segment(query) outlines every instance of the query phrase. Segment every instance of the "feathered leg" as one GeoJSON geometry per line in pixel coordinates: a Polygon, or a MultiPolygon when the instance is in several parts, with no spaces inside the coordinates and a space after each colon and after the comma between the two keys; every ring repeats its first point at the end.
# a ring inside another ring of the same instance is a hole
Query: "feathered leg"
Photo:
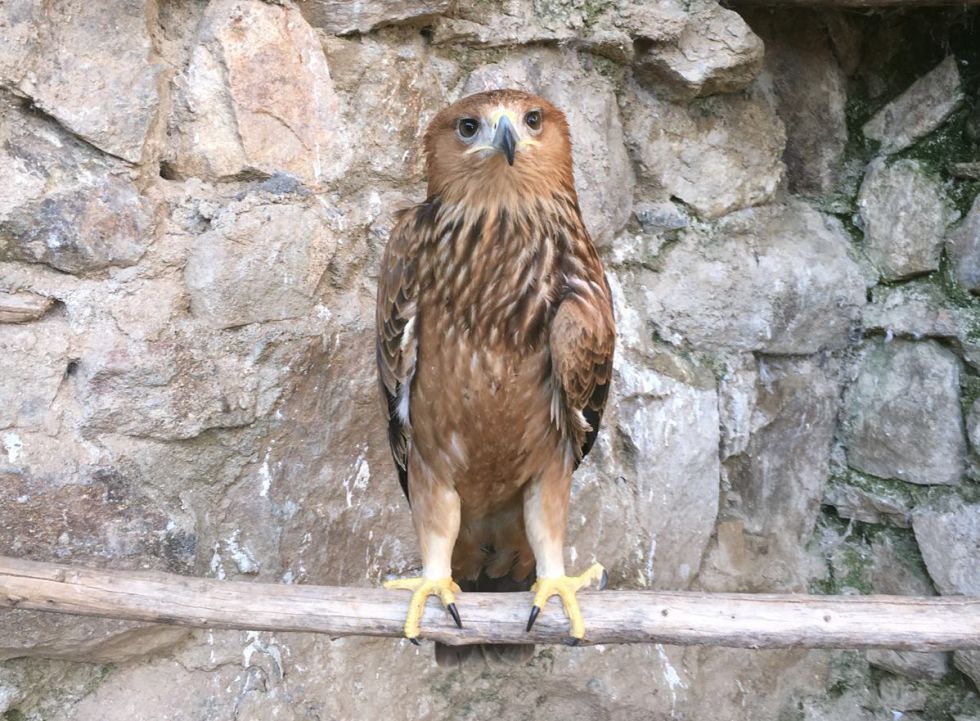
{"type": "Polygon", "coordinates": [[[568,510],[572,468],[570,463],[559,461],[552,465],[538,478],[531,481],[524,490],[525,520],[529,540],[536,559],[537,580],[530,590],[536,594],[527,626],[528,632],[551,596],[558,595],[570,624],[570,635],[574,644],[585,637],[585,627],[575,592],[597,580],[600,591],[606,586],[607,574],[601,565],[596,563],[580,576],[570,577],[565,575],[563,552],[568,510]]]}
{"type": "Polygon", "coordinates": [[[460,526],[460,499],[455,489],[434,479],[418,462],[410,463],[409,476],[409,496],[412,502],[413,522],[420,542],[423,565],[423,577],[388,581],[384,584],[386,588],[411,591],[412,595],[404,627],[405,636],[418,645],[421,620],[427,598],[431,595],[437,595],[459,628],[463,628],[455,602],[455,593],[460,592],[460,587],[452,580],[451,563],[453,549],[460,526]]]}

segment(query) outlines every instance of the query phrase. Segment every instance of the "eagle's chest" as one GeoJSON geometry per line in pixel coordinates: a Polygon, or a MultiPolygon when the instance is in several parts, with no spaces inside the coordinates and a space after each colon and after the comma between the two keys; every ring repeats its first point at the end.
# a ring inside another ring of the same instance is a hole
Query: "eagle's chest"
{"type": "MultiPolygon", "coordinates": [[[[452,335],[460,350],[500,356],[526,355],[538,349],[545,341],[548,328],[554,315],[564,279],[554,241],[546,230],[537,226],[507,222],[499,218],[488,225],[480,215],[471,227],[463,226],[441,236],[426,249],[426,260],[419,294],[420,320],[446,338],[452,335]]],[[[499,369],[497,361],[482,364],[483,369],[493,372],[499,369]]]]}
{"type": "Polygon", "coordinates": [[[529,458],[549,444],[542,442],[554,427],[550,419],[551,387],[551,359],[547,338],[554,312],[550,298],[540,299],[538,308],[523,300],[520,292],[513,289],[501,299],[476,292],[452,297],[448,304],[445,295],[434,293],[419,298],[417,364],[412,386],[412,419],[414,444],[425,459],[481,498],[507,497],[524,480],[529,458]]]}
{"type": "Polygon", "coordinates": [[[546,343],[521,350],[508,343],[487,344],[479,337],[452,324],[441,326],[421,324],[419,341],[418,360],[412,393],[412,417],[414,444],[428,463],[453,480],[464,500],[478,498],[491,505],[510,497],[540,464],[538,458],[549,446],[557,449],[558,443],[550,416],[552,392],[550,354],[546,343]]]}

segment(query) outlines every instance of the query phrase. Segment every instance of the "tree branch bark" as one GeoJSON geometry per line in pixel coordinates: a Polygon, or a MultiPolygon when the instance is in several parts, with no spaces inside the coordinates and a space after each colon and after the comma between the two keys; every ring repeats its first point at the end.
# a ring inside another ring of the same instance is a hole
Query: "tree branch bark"
{"type": "MultiPolygon", "coordinates": [[[[652,643],[760,648],[885,648],[925,651],[980,648],[980,597],[825,596],[633,591],[581,592],[580,599],[587,630],[587,644],[652,643]]],[[[314,632],[336,637],[353,635],[401,637],[409,594],[375,588],[300,586],[224,581],[153,572],[98,570],[0,557],[0,607],[26,609],[205,628],[314,632]]],[[[458,630],[434,597],[428,602],[422,626],[422,638],[454,645],[483,642],[552,644],[567,641],[567,624],[557,599],[552,600],[529,634],[524,630],[533,597],[528,593],[489,594],[464,592],[456,599],[465,628],[458,630]]]]}

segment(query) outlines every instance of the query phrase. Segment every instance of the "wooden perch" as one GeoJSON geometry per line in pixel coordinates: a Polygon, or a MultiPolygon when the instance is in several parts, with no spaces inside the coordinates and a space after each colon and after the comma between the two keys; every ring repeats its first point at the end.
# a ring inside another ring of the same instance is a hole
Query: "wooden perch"
{"type": "MultiPolygon", "coordinates": [[[[825,596],[629,591],[608,591],[580,593],[589,644],[652,643],[760,648],[886,648],[922,651],[980,648],[980,598],[969,597],[825,596]]],[[[152,572],[97,570],[0,557],[0,607],[27,609],[206,628],[315,632],[337,637],[353,635],[400,637],[409,594],[375,588],[323,587],[223,581],[152,572]]],[[[553,599],[530,634],[524,630],[531,603],[530,593],[463,593],[457,598],[465,629],[457,630],[435,598],[430,599],[423,622],[422,637],[453,645],[479,642],[548,644],[566,641],[567,625],[557,599],[553,599]]]]}

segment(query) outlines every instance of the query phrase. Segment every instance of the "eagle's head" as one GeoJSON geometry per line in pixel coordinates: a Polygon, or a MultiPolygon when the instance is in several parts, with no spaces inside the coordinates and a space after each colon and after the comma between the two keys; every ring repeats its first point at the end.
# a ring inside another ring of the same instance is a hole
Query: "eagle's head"
{"type": "Polygon", "coordinates": [[[431,122],[425,134],[430,196],[438,195],[449,201],[477,201],[482,197],[496,198],[499,203],[511,198],[530,198],[550,192],[560,186],[573,187],[571,145],[567,120],[562,112],[544,98],[517,90],[507,89],[489,91],[467,96],[441,111],[431,122]]]}

